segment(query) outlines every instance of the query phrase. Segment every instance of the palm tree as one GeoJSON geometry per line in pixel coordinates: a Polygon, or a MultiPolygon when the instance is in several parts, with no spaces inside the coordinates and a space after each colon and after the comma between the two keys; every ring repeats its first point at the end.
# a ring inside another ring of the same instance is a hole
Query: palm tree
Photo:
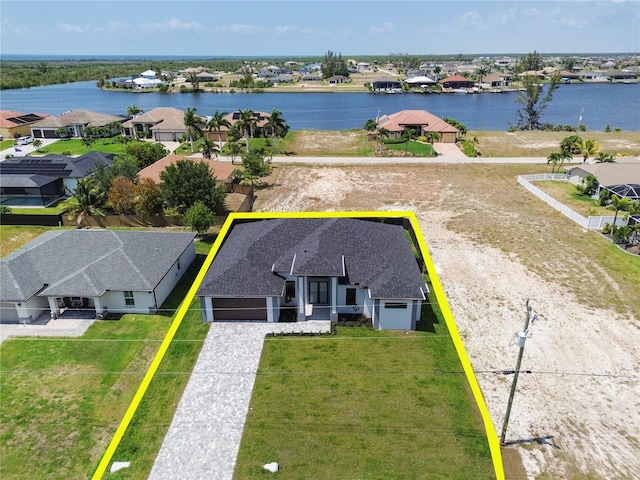
{"type": "Polygon", "coordinates": [[[627,197],[619,197],[614,194],[611,198],[611,204],[615,211],[614,220],[613,219],[611,234],[613,234],[616,228],[616,223],[618,212],[622,210],[623,211],[629,210],[632,205],[631,200],[627,197]]]}
{"type": "Polygon", "coordinates": [[[62,206],[66,211],[70,219],[76,217],[78,229],[86,216],[95,215],[104,215],[103,208],[107,199],[107,193],[102,189],[100,184],[92,175],[78,180],[77,184],[72,196],[63,202],[62,206]]]}
{"type": "Polygon", "coordinates": [[[439,141],[441,138],[441,134],[438,132],[433,131],[431,132],[427,132],[425,136],[426,136],[428,142],[433,146],[434,142],[439,141]]]}
{"type": "Polygon", "coordinates": [[[377,129],[377,133],[376,135],[379,145],[380,154],[382,155],[382,149],[383,139],[389,138],[390,133],[391,132],[383,127],[377,129]]]}
{"type": "Polygon", "coordinates": [[[212,156],[217,154],[219,151],[216,146],[214,141],[208,138],[204,138],[201,144],[201,149],[204,157],[210,160],[212,156]]]}
{"type": "Polygon", "coordinates": [[[36,139],[33,140],[32,145],[36,150],[40,148],[43,145],[42,140],[36,138],[36,139]]]}
{"type": "Polygon", "coordinates": [[[240,111],[240,118],[236,124],[243,132],[245,138],[246,150],[248,152],[250,151],[249,142],[249,138],[253,135],[253,131],[257,124],[255,117],[255,113],[250,109],[245,109],[240,111]]]}
{"type": "Polygon", "coordinates": [[[485,76],[489,73],[489,69],[486,67],[482,66],[477,69],[476,73],[479,79],[477,84],[481,84],[484,76],[485,76]]]}
{"type": "Polygon", "coordinates": [[[583,163],[585,163],[589,156],[595,155],[600,150],[600,146],[596,140],[588,139],[584,139],[580,146],[581,153],[583,156],[583,163]]]}
{"type": "Polygon", "coordinates": [[[435,81],[438,81],[438,76],[439,74],[442,70],[440,66],[438,65],[436,65],[433,69],[433,71],[435,75],[435,81]]]}
{"type": "Polygon", "coordinates": [[[126,112],[128,117],[134,117],[144,111],[134,104],[132,105],[127,107],[127,108],[126,112]]]}
{"type": "Polygon", "coordinates": [[[217,131],[218,135],[219,145],[218,147],[220,151],[222,148],[222,143],[221,128],[224,127],[231,128],[231,123],[223,117],[227,116],[227,112],[220,112],[216,110],[213,115],[209,121],[206,125],[209,131],[217,131]]]}
{"type": "Polygon", "coordinates": [[[240,154],[242,149],[241,145],[237,142],[232,141],[227,143],[227,147],[229,154],[231,157],[232,166],[235,162],[235,160],[236,156],[240,154]]]}
{"type": "Polygon", "coordinates": [[[409,141],[413,139],[415,136],[416,130],[408,127],[405,127],[403,131],[402,136],[405,140],[405,156],[407,155],[408,151],[408,147],[409,141]]]}
{"type": "Polygon", "coordinates": [[[598,157],[594,159],[596,163],[614,163],[617,161],[616,160],[614,155],[602,152],[599,152],[598,157]]]}
{"type": "Polygon", "coordinates": [[[187,108],[184,115],[185,134],[189,141],[192,154],[194,151],[194,140],[198,139],[202,135],[201,120],[195,113],[197,109],[195,108],[187,108]]]}
{"type": "Polygon", "coordinates": [[[278,137],[284,137],[289,129],[289,128],[284,119],[281,112],[275,108],[273,108],[270,116],[268,122],[267,120],[266,126],[271,130],[271,134],[274,142],[274,153],[277,154],[278,153],[277,146],[277,141],[278,137]]]}

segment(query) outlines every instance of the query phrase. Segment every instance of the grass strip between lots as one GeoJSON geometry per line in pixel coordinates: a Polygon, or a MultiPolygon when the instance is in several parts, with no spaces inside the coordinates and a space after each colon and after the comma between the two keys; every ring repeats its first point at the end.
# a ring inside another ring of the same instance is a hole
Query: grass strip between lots
{"type": "Polygon", "coordinates": [[[230,215],[222,228],[194,282],[188,292],[156,355],[142,381],[132,401],[105,452],[92,478],[94,480],[102,478],[117,448],[148,388],[159,366],[186,314],[190,307],[196,292],[214,257],[232,223],[233,215],[230,215]]]}

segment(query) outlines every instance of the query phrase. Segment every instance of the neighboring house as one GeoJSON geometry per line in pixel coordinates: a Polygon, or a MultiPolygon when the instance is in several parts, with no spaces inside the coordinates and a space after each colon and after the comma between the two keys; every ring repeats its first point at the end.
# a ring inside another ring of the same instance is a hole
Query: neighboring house
{"type": "Polygon", "coordinates": [[[300,80],[312,82],[313,81],[321,81],[322,79],[322,75],[315,73],[305,73],[301,75],[300,80]]]}
{"type": "Polygon", "coordinates": [[[15,138],[22,136],[27,136],[31,135],[31,125],[50,116],[49,115],[37,113],[24,113],[5,110],[0,110],[0,135],[6,139],[15,138]]]}
{"type": "Polygon", "coordinates": [[[419,75],[415,76],[409,77],[404,80],[406,84],[412,87],[419,87],[421,88],[427,86],[431,86],[437,84],[435,80],[423,75],[419,75]]]}
{"type": "Polygon", "coordinates": [[[153,70],[147,70],[147,71],[140,73],[139,77],[145,78],[148,79],[155,79],[156,77],[156,72],[153,70]]]}
{"type": "Polygon", "coordinates": [[[218,184],[225,184],[230,186],[232,182],[232,175],[237,166],[230,163],[201,158],[195,159],[184,157],[179,155],[171,154],[157,161],[138,172],[138,177],[141,179],[148,178],[152,180],[156,183],[161,183],[160,175],[168,166],[173,164],[179,160],[187,160],[192,161],[205,162],[209,167],[218,184]]]}
{"type": "Polygon", "coordinates": [[[111,166],[116,154],[92,151],[79,157],[70,157],[63,155],[52,154],[41,157],[12,157],[0,162],[0,183],[2,203],[8,205],[15,205],[46,206],[74,191],[77,185],[78,180],[88,175],[100,165],[111,166]]]}
{"type": "Polygon", "coordinates": [[[115,122],[121,123],[125,121],[125,117],[85,110],[73,110],[61,114],[57,116],[51,116],[36,122],[30,126],[31,134],[34,138],[60,138],[55,132],[60,128],[65,128],[67,137],[78,138],[82,138],[85,127],[103,127],[110,123],[115,122]]]}
{"type": "Polygon", "coordinates": [[[371,70],[371,66],[370,63],[364,62],[358,62],[356,66],[358,72],[370,71],[371,70]]]}
{"type": "MultiPolygon", "coordinates": [[[[184,111],[170,107],[159,107],[129,119],[123,123],[123,135],[133,138],[140,137],[147,138],[151,138],[157,141],[178,141],[186,132],[186,128],[184,124],[184,111]]],[[[205,117],[201,117],[203,127],[206,121],[205,117]]]]}
{"type": "Polygon", "coordinates": [[[392,91],[401,89],[401,81],[396,78],[381,76],[372,81],[372,87],[373,91],[392,91]]]}
{"type": "Polygon", "coordinates": [[[207,72],[201,72],[196,75],[197,79],[201,82],[216,82],[220,79],[217,75],[207,72]]]}
{"type": "Polygon", "coordinates": [[[482,81],[482,85],[494,88],[501,87],[507,87],[511,85],[513,78],[511,74],[499,73],[496,72],[483,76],[482,81]]]}
{"type": "Polygon", "coordinates": [[[602,189],[606,189],[612,194],[632,200],[640,200],[640,160],[631,158],[622,158],[613,163],[605,163],[583,164],[576,166],[566,168],[568,182],[578,185],[584,183],[587,176],[591,174],[595,176],[598,182],[598,187],[596,193],[597,196],[602,189]]]}
{"type": "Polygon", "coordinates": [[[204,322],[227,321],[283,321],[328,320],[337,321],[341,316],[357,314],[371,319],[374,328],[412,330],[420,319],[422,303],[428,290],[402,226],[373,220],[345,218],[287,218],[261,220],[235,224],[217,253],[198,290],[204,322]]]}
{"type": "Polygon", "coordinates": [[[441,79],[439,83],[441,84],[443,88],[450,89],[458,89],[471,88],[474,86],[474,82],[469,80],[461,75],[457,74],[441,79]]]}
{"type": "Polygon", "coordinates": [[[162,80],[155,78],[138,77],[131,80],[125,81],[125,85],[130,86],[135,89],[140,89],[157,88],[164,83],[162,80]]]}
{"type": "Polygon", "coordinates": [[[280,83],[292,83],[294,82],[294,78],[292,75],[288,74],[280,74],[276,76],[270,79],[270,80],[274,85],[280,83]]]}
{"type": "Polygon", "coordinates": [[[334,75],[326,79],[329,85],[330,84],[339,84],[352,82],[350,78],[342,75],[334,75]]]}
{"type": "Polygon", "coordinates": [[[194,239],[196,234],[140,231],[90,230],[50,230],[0,260],[0,276],[2,287],[0,294],[0,323],[27,323],[43,314],[54,318],[65,308],[87,309],[102,315],[105,311],[120,313],[155,313],[178,282],[195,257],[194,239]]]}
{"type": "Polygon", "coordinates": [[[381,116],[378,120],[378,128],[384,128],[390,133],[390,138],[400,138],[405,128],[411,128],[415,130],[416,136],[425,136],[430,132],[434,132],[440,134],[440,143],[455,143],[459,134],[459,130],[438,117],[424,110],[404,110],[393,114],[381,116]]]}

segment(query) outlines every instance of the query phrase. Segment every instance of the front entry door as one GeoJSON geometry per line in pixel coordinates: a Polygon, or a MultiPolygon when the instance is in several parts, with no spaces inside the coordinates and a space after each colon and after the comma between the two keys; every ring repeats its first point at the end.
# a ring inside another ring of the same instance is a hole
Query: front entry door
{"type": "Polygon", "coordinates": [[[327,279],[323,280],[309,280],[309,303],[315,305],[329,305],[329,283],[327,279]]]}

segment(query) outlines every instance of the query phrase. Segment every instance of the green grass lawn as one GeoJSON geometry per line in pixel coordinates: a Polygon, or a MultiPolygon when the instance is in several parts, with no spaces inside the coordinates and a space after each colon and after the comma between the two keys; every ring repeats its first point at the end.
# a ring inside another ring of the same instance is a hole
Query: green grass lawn
{"type": "Polygon", "coordinates": [[[92,144],[90,149],[83,145],[81,139],[77,139],[59,140],[49,145],[42,147],[30,155],[32,156],[54,154],[59,154],[73,156],[83,155],[91,151],[97,151],[107,153],[123,154],[125,150],[125,145],[118,143],[112,138],[108,138],[103,140],[97,140],[92,144]]]}
{"type": "MultiPolygon", "coordinates": [[[[572,183],[563,181],[540,181],[533,184],[552,197],[584,217],[593,216],[613,216],[615,212],[611,209],[600,205],[598,201],[586,195],[580,193],[572,183]]],[[[624,215],[624,212],[619,213],[624,215]]]]}
{"type": "MultiPolygon", "coordinates": [[[[495,477],[487,439],[480,416],[463,374],[440,374],[462,369],[444,321],[430,322],[425,320],[421,326],[429,332],[395,332],[358,328],[339,328],[336,337],[276,337],[266,339],[234,475],[238,479],[264,478],[262,465],[274,461],[280,462],[279,479],[330,478],[403,479],[483,479],[495,477]]],[[[435,320],[433,312],[426,317],[435,320]]]]}
{"type": "Polygon", "coordinates": [[[392,143],[386,144],[387,148],[395,152],[403,152],[407,151],[414,156],[425,157],[431,157],[435,156],[435,151],[431,145],[414,141],[410,141],[407,146],[405,143],[392,143]]]}
{"type": "Polygon", "coordinates": [[[12,148],[14,145],[14,139],[5,139],[0,142],[0,150],[4,150],[10,148],[12,148]]]}
{"type": "Polygon", "coordinates": [[[17,248],[27,243],[46,231],[54,229],[58,229],[58,227],[34,226],[22,226],[0,225],[0,257],[6,256],[17,248]]]}

